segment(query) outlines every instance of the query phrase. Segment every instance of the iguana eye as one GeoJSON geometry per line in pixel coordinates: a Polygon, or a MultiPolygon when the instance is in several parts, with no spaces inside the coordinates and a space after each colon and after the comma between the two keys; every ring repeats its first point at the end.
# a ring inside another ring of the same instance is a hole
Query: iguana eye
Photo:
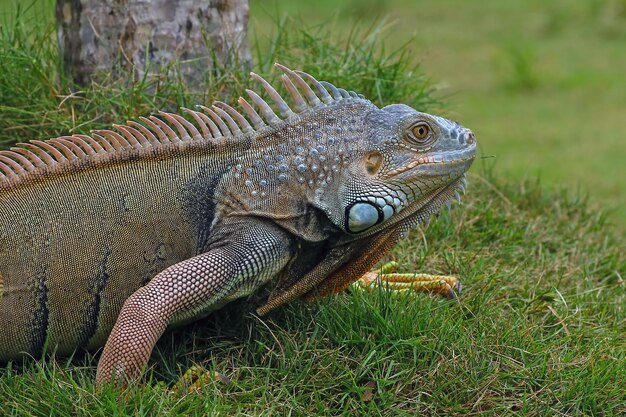
{"type": "Polygon", "coordinates": [[[415,140],[419,142],[423,142],[428,136],[430,132],[430,128],[428,124],[424,122],[420,122],[412,127],[411,130],[412,136],[415,140]]]}

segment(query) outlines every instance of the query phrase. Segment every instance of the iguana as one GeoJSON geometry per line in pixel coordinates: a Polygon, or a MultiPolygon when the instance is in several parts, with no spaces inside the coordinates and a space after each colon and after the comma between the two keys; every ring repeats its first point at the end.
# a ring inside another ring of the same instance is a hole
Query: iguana
{"type": "Polygon", "coordinates": [[[80,348],[95,349],[104,345],[96,376],[97,383],[137,377],[147,362],[156,341],[168,327],[197,320],[233,300],[249,295],[272,280],[273,290],[258,311],[260,315],[296,298],[311,299],[341,290],[369,270],[410,228],[426,221],[465,187],[465,174],[475,157],[475,134],[455,122],[399,104],[379,108],[362,96],[278,64],[291,105],[265,80],[252,72],[274,104],[274,109],[254,91],[246,90],[249,100],[238,98],[243,114],[223,102],[178,114],[164,112],[86,135],[65,136],[44,141],[34,140],[0,152],[0,360],[53,351],[62,356],[80,348]]]}

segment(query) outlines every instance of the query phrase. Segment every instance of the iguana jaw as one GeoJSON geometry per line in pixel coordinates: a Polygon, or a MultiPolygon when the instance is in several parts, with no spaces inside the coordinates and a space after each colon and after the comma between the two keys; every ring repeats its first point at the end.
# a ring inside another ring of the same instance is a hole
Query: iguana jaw
{"type": "Polygon", "coordinates": [[[449,204],[451,200],[459,190],[463,190],[463,185],[466,175],[464,172],[462,175],[450,183],[430,193],[422,199],[414,202],[397,214],[397,218],[392,220],[396,223],[402,223],[412,227],[422,223],[427,223],[432,215],[438,213],[443,206],[449,204]]]}
{"type": "Polygon", "coordinates": [[[384,230],[395,228],[399,228],[406,231],[421,224],[428,225],[431,216],[438,213],[442,207],[449,206],[453,198],[460,202],[460,194],[465,192],[466,182],[466,174],[465,172],[451,182],[437,189],[432,191],[418,200],[411,203],[402,210],[387,221],[358,234],[345,234],[337,244],[345,244],[380,232],[384,230]]]}
{"type": "Polygon", "coordinates": [[[453,197],[460,203],[460,196],[459,191],[464,194],[466,185],[466,173],[463,173],[461,176],[448,185],[440,189],[415,211],[411,210],[411,207],[407,208],[408,213],[413,213],[405,217],[406,221],[404,222],[410,227],[414,227],[420,224],[428,225],[431,216],[438,213],[442,207],[447,206],[449,207],[453,197]]]}

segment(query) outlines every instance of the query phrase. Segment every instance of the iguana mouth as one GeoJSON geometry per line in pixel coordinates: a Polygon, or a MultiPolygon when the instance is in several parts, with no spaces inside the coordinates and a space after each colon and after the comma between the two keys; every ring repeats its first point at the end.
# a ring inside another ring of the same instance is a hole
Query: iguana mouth
{"type": "MultiPolygon", "coordinates": [[[[431,168],[437,166],[444,166],[448,168],[465,165],[469,162],[471,164],[475,157],[475,148],[469,148],[460,153],[456,152],[453,154],[445,154],[438,156],[422,156],[404,165],[384,174],[385,178],[390,178],[409,171],[422,168],[431,168]]],[[[419,175],[422,176],[427,173],[419,172],[419,175]]]]}

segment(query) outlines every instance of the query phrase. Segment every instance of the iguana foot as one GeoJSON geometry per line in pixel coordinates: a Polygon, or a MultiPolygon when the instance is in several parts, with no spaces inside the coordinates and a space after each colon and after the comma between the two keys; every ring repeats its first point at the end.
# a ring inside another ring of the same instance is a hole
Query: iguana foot
{"type": "Polygon", "coordinates": [[[430,293],[438,294],[450,299],[455,298],[457,293],[462,290],[462,286],[459,280],[453,276],[449,276],[409,273],[396,273],[399,266],[397,262],[389,262],[382,267],[379,271],[371,271],[363,276],[352,285],[371,291],[377,287],[387,288],[393,291],[404,293],[405,291],[430,293]]]}
{"type": "Polygon", "coordinates": [[[180,395],[189,394],[200,390],[211,381],[220,381],[225,384],[231,384],[229,378],[218,372],[211,372],[206,370],[200,366],[194,365],[187,370],[172,387],[171,392],[180,395]]]}

